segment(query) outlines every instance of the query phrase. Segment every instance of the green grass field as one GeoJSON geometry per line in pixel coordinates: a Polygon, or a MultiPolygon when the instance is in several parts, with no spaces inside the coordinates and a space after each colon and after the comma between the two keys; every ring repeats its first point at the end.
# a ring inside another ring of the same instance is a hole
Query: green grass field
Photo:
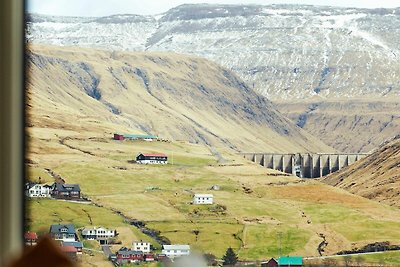
{"type": "Polygon", "coordinates": [[[50,176],[41,170],[48,168],[59,174],[69,183],[79,183],[83,194],[105,208],[51,200],[29,200],[28,227],[33,231],[46,232],[52,223],[74,223],[78,228],[89,224],[87,212],[92,218],[93,223],[108,227],[126,227],[133,234],[124,240],[128,245],[132,238],[150,239],[125,223],[120,217],[112,213],[110,209],[118,210],[128,217],[144,221],[148,227],[159,231],[173,243],[190,244],[194,250],[211,253],[221,258],[229,246],[235,249],[242,260],[256,260],[276,257],[280,254],[309,256],[318,255],[317,246],[322,240],[318,234],[324,234],[329,242],[326,252],[332,253],[379,241],[389,241],[394,244],[400,244],[400,210],[352,195],[342,190],[336,189],[313,180],[302,181],[294,177],[277,176],[275,172],[246,161],[233,153],[223,152],[223,156],[231,161],[224,166],[220,165],[207,147],[183,142],[121,142],[104,139],[73,139],[65,141],[71,146],[90,153],[91,155],[66,147],[64,156],[57,148],[57,155],[43,153],[37,156],[40,163],[31,166],[30,175],[47,175],[45,180],[51,180],[50,176]],[[155,166],[135,164],[130,162],[138,152],[162,152],[174,157],[174,164],[155,166]],[[193,193],[210,193],[214,195],[215,204],[211,206],[199,206],[190,204],[193,193]],[[219,185],[221,190],[213,191],[208,189],[214,185],[219,185]],[[216,207],[224,207],[223,213],[216,211],[216,207]]]}

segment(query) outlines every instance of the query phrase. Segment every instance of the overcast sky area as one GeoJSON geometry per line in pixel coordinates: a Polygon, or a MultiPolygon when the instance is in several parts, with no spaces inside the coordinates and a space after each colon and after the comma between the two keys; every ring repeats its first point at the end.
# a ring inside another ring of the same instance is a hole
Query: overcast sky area
{"type": "Polygon", "coordinates": [[[400,7],[399,0],[312,0],[235,0],[213,0],[215,1],[205,0],[200,1],[192,0],[27,0],[27,11],[33,13],[62,16],[91,16],[95,17],[116,14],[130,14],[153,15],[165,12],[169,9],[182,4],[188,3],[237,4],[262,4],[262,5],[287,3],[288,4],[301,4],[329,6],[355,7],[364,8],[376,8],[385,7],[387,8],[400,7]]]}

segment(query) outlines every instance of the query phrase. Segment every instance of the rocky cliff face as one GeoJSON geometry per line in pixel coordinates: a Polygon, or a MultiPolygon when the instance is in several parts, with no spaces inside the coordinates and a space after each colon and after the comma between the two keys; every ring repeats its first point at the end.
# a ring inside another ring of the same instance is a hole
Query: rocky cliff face
{"type": "Polygon", "coordinates": [[[281,100],[302,99],[314,96],[329,97],[345,97],[372,96],[389,97],[400,94],[400,82],[396,77],[400,76],[399,60],[400,52],[400,9],[364,9],[282,5],[264,6],[248,5],[181,5],[159,16],[118,15],[100,18],[57,18],[33,15],[29,17],[28,38],[35,42],[60,45],[72,45],[120,50],[138,50],[171,51],[193,54],[209,58],[234,71],[251,87],[273,100],[281,100]]]}
{"type": "Polygon", "coordinates": [[[96,122],[103,127],[97,126],[97,130],[110,135],[114,132],[127,131],[153,134],[169,140],[183,140],[242,151],[333,151],[331,149],[292,123],[278,112],[266,98],[256,93],[233,73],[205,59],[168,53],[132,53],[112,52],[89,49],[42,46],[35,47],[28,53],[28,61],[30,68],[29,111],[32,116],[29,123],[37,127],[60,127],[84,131],[89,127],[96,127],[96,122]]]}
{"type": "Polygon", "coordinates": [[[297,125],[315,136],[319,137],[326,143],[334,147],[339,151],[352,153],[359,152],[369,152],[377,148],[385,141],[400,133],[400,101],[396,98],[392,100],[386,99],[350,99],[297,101],[290,103],[285,102],[281,103],[275,103],[277,109],[289,118],[297,125]]]}

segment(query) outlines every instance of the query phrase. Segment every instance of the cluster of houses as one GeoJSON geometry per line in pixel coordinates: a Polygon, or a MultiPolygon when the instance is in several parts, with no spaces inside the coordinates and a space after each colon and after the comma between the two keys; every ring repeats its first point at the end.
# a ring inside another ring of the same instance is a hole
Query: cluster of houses
{"type": "Polygon", "coordinates": [[[44,198],[52,198],[63,199],[76,200],[81,198],[81,192],[79,184],[74,184],[54,183],[51,185],[36,183],[26,183],[25,188],[25,193],[27,197],[31,197],[33,198],[37,197],[44,198]]]}
{"type": "Polygon", "coordinates": [[[134,241],[132,245],[132,249],[124,247],[120,248],[116,253],[114,259],[118,264],[145,262],[158,260],[159,261],[167,259],[173,259],[179,257],[186,256],[190,255],[190,245],[163,245],[162,252],[159,254],[155,254],[151,252],[151,244],[147,242],[142,241],[134,241]]]}
{"type": "MultiPolygon", "coordinates": [[[[141,240],[132,242],[132,248],[122,247],[114,254],[110,256],[110,259],[118,265],[129,263],[136,263],[154,261],[158,260],[159,261],[169,259],[173,260],[176,258],[190,255],[190,246],[177,244],[167,245],[163,245],[161,253],[157,254],[153,253],[152,244],[145,241],[141,240]]],[[[82,254],[83,244],[79,239],[79,237],[73,224],[54,224],[50,226],[49,234],[52,238],[59,243],[61,250],[69,257],[74,260],[77,260],[79,255],[82,254]]],[[[90,240],[97,240],[101,244],[107,244],[109,239],[118,235],[117,231],[101,227],[86,227],[80,230],[80,233],[83,239],[90,240]]],[[[303,257],[285,256],[287,257],[279,257],[278,260],[272,258],[268,261],[261,263],[261,267],[303,267],[303,257]]],[[[24,236],[26,245],[31,246],[36,244],[38,240],[38,235],[33,232],[26,232],[24,236]]]]}
{"type": "MultiPolygon", "coordinates": [[[[54,224],[50,226],[49,233],[50,237],[56,241],[60,246],[62,251],[73,260],[77,259],[78,255],[82,254],[83,247],[83,243],[79,239],[79,237],[73,224],[54,224]]],[[[118,234],[116,230],[112,230],[101,227],[89,227],[81,230],[81,234],[83,239],[90,240],[97,240],[101,244],[107,244],[109,239],[114,237],[118,234]]],[[[37,233],[33,232],[26,232],[24,236],[26,246],[31,246],[36,245],[38,241],[38,237],[37,233]]]]}

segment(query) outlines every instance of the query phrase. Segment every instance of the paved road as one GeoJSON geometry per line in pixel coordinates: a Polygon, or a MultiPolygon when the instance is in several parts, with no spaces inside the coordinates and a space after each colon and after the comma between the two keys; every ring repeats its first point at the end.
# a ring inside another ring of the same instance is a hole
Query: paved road
{"type": "Polygon", "coordinates": [[[377,254],[387,252],[398,251],[400,250],[387,250],[385,251],[372,252],[358,253],[351,254],[333,255],[326,256],[312,257],[304,257],[304,259],[317,259],[332,258],[337,257],[354,256],[364,255],[373,254],[377,254]]]}
{"type": "Polygon", "coordinates": [[[109,246],[107,245],[102,245],[102,248],[103,252],[107,258],[112,254],[112,253],[109,246]]]}

